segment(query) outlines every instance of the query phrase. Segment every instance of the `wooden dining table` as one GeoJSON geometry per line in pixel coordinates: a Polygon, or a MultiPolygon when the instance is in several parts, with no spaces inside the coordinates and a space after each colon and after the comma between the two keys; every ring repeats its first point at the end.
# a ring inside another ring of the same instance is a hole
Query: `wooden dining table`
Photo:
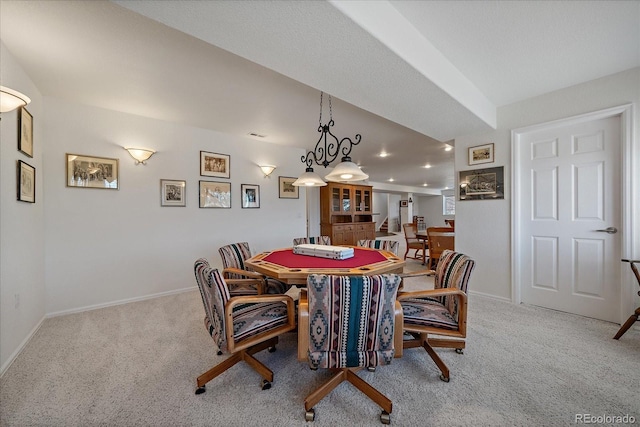
{"type": "Polygon", "coordinates": [[[346,259],[337,260],[293,253],[293,248],[277,249],[260,253],[246,260],[245,265],[255,271],[288,284],[293,285],[306,285],[308,274],[359,275],[371,275],[387,273],[402,273],[405,264],[404,260],[393,253],[388,251],[361,247],[345,246],[354,248],[354,257],[346,259]]]}

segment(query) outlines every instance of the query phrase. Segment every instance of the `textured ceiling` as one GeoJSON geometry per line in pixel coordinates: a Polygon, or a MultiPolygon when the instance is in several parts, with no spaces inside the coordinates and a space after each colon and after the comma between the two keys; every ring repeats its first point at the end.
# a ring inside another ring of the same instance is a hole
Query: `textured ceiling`
{"type": "Polygon", "coordinates": [[[44,95],[247,137],[250,132],[266,135],[265,141],[310,149],[317,140],[320,90],[333,94],[334,133],[341,138],[361,133],[363,142],[352,153],[375,184],[393,178],[399,189],[437,190],[454,185],[453,152],[444,152],[445,142],[459,136],[494,128],[496,107],[634,67],[640,66],[640,2],[615,2],[515,2],[383,1],[365,2],[287,1],[0,1],[0,6],[0,37],[44,95]],[[376,155],[383,150],[391,154],[383,159],[376,155]]]}

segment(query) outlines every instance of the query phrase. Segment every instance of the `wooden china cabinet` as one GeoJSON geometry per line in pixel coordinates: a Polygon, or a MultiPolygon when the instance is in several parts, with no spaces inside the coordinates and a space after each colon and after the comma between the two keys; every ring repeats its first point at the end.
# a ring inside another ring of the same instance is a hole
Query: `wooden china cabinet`
{"type": "Polygon", "coordinates": [[[368,186],[329,182],[328,185],[320,188],[321,234],[330,236],[332,245],[356,245],[357,241],[363,239],[375,239],[375,224],[372,213],[372,187],[368,186]]]}

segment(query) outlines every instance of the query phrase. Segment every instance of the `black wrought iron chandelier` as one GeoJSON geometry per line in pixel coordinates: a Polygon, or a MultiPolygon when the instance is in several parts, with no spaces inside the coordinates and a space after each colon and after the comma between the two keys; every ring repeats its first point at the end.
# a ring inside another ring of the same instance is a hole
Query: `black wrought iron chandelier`
{"type": "Polygon", "coordinates": [[[361,135],[356,133],[355,141],[348,137],[345,137],[340,140],[331,132],[331,127],[335,125],[332,115],[332,109],[331,96],[328,94],[329,106],[329,121],[324,124],[322,123],[323,101],[323,92],[321,92],[320,107],[320,114],[318,131],[321,134],[315,146],[314,150],[301,157],[301,161],[307,166],[305,172],[292,184],[295,186],[321,186],[328,185],[313,170],[313,164],[321,165],[326,168],[341,155],[341,162],[324,178],[330,181],[348,182],[365,180],[369,177],[356,164],[352,162],[350,156],[353,146],[358,145],[361,140],[361,135]]]}

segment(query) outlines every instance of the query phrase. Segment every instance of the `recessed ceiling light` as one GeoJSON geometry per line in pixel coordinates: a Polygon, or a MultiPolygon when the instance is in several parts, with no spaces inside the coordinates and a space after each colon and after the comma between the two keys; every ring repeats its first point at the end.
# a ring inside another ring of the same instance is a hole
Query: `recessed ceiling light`
{"type": "Polygon", "coordinates": [[[423,167],[426,168],[431,168],[431,164],[427,164],[423,167]]]}
{"type": "Polygon", "coordinates": [[[394,179],[393,178],[389,178],[388,181],[389,182],[394,182],[394,179]]]}
{"type": "Polygon", "coordinates": [[[452,146],[448,145],[445,146],[445,151],[447,151],[447,152],[452,150],[453,148],[452,146]]]}
{"type": "Polygon", "coordinates": [[[382,151],[381,153],[380,151],[379,157],[383,158],[388,156],[389,154],[384,151],[382,151]]]}
{"type": "Polygon", "coordinates": [[[429,185],[426,183],[424,183],[423,186],[426,187],[429,185]]]}

